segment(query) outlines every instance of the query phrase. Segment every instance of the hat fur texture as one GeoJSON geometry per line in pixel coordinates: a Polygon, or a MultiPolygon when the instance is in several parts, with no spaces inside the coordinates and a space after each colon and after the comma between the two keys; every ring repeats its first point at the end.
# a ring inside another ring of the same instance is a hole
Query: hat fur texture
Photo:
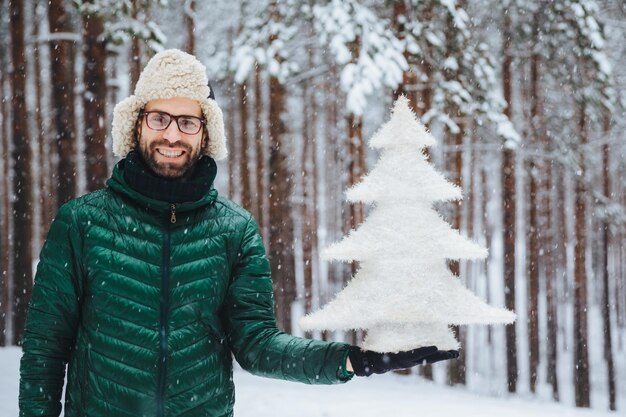
{"type": "Polygon", "coordinates": [[[209,138],[207,146],[203,149],[203,153],[217,160],[225,158],[227,153],[223,116],[220,108],[214,99],[210,98],[211,92],[205,66],[193,56],[177,49],[170,49],[158,53],[150,60],[142,72],[136,85],[134,94],[118,103],[114,109],[112,126],[113,150],[115,156],[124,157],[135,147],[134,131],[139,112],[151,100],[181,97],[192,99],[199,103],[206,121],[206,126],[209,138]]]}

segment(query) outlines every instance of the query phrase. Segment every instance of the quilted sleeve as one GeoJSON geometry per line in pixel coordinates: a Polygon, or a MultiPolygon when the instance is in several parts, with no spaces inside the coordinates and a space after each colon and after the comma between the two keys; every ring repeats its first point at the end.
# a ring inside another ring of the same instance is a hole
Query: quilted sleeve
{"type": "Polygon", "coordinates": [[[40,256],[28,312],[23,340],[23,354],[20,365],[19,412],[20,417],[43,416],[59,416],[61,409],[61,397],[64,380],[65,370],[73,344],[79,315],[79,300],[80,296],[77,251],[80,244],[80,238],[72,217],[71,202],[61,208],[52,224],[40,256]]]}
{"type": "Polygon", "coordinates": [[[344,382],[352,377],[343,368],[345,364],[349,345],[340,343],[317,341],[291,336],[277,329],[274,314],[274,304],[270,268],[255,220],[249,219],[240,246],[238,261],[235,266],[225,305],[225,319],[227,326],[228,341],[238,363],[246,370],[257,375],[312,384],[328,384],[344,382]]]}

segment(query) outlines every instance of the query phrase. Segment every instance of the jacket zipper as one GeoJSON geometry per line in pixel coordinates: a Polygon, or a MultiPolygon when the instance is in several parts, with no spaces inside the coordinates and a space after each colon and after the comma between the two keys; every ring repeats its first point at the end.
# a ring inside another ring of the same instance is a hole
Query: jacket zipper
{"type": "Polygon", "coordinates": [[[176,205],[174,204],[170,204],[170,223],[174,224],[175,222],[176,224],[176,205]]]}
{"type": "MultiPolygon", "coordinates": [[[[157,417],[164,417],[164,403],[166,386],[167,368],[168,344],[168,334],[169,330],[168,323],[169,299],[169,284],[170,264],[171,242],[171,230],[169,225],[166,225],[162,255],[162,266],[160,308],[160,340],[159,351],[158,374],[157,411],[157,417]]],[[[175,205],[172,203],[170,222],[174,224],[176,220],[175,213],[175,205]]]]}

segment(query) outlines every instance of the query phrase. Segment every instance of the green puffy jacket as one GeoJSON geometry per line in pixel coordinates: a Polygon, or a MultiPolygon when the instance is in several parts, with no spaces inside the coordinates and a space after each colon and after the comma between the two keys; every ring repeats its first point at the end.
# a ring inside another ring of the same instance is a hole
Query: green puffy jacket
{"type": "Polygon", "coordinates": [[[212,190],[199,201],[172,205],[145,197],[129,187],[123,177],[123,164],[118,164],[106,188],[73,200],[61,207],[51,227],[40,257],[26,325],[20,373],[20,416],[59,416],[65,367],[68,363],[65,411],[67,417],[155,417],[232,416],[234,402],[231,351],[242,368],[259,375],[314,384],[345,382],[349,377],[343,368],[349,345],[314,341],[290,336],[276,329],[269,263],[255,222],[248,213],[212,190]]]}

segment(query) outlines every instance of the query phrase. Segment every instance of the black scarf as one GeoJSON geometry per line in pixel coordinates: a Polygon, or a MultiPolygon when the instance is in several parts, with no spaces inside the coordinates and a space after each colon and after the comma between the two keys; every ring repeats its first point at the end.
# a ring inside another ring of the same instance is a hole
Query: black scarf
{"type": "Polygon", "coordinates": [[[152,171],[143,159],[138,151],[133,150],[126,156],[125,160],[121,161],[124,165],[124,177],[128,184],[136,191],[150,198],[171,203],[179,203],[195,201],[203,197],[211,188],[216,175],[217,169],[215,161],[209,156],[204,155],[199,159],[194,168],[193,176],[184,182],[178,179],[169,179],[158,176],[152,171]]]}

